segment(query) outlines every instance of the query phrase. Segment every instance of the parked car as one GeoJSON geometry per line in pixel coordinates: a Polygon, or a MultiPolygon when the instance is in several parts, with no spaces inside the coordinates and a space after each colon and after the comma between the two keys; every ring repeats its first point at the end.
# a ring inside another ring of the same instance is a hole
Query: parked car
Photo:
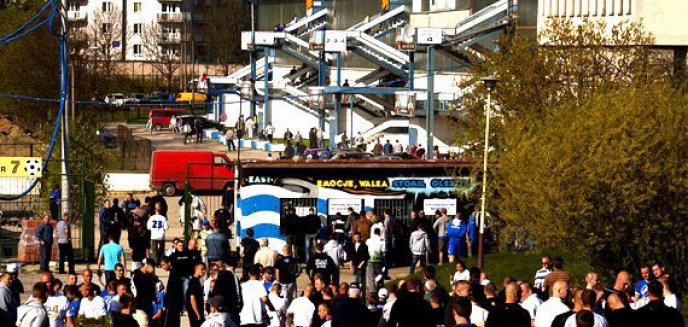
{"type": "Polygon", "coordinates": [[[125,99],[125,103],[134,103],[132,104],[146,103],[148,100],[148,96],[142,93],[132,93],[125,99]]]}
{"type": "Polygon", "coordinates": [[[194,92],[196,93],[186,92],[182,92],[176,97],[175,102],[192,102],[201,103],[206,102],[207,98],[206,94],[202,93],[194,92]]]}
{"type": "Polygon", "coordinates": [[[358,152],[340,151],[342,152],[338,152],[331,157],[331,160],[357,159],[371,159],[375,157],[370,153],[366,152],[358,152]]]}
{"type": "Polygon", "coordinates": [[[182,151],[162,150],[153,152],[150,173],[150,184],[153,189],[160,189],[165,196],[173,196],[179,191],[184,189],[187,179],[194,192],[221,192],[233,187],[234,179],[234,166],[229,158],[225,154],[208,151],[182,151]]]}
{"type": "Polygon", "coordinates": [[[117,148],[117,137],[112,133],[108,130],[104,128],[100,128],[96,131],[96,135],[98,136],[100,143],[102,143],[106,148],[111,149],[117,148]]]}
{"type": "Polygon", "coordinates": [[[311,159],[330,159],[333,155],[333,153],[328,149],[327,148],[323,149],[318,148],[318,149],[314,148],[312,149],[308,149],[304,151],[303,156],[304,158],[311,159]]]}
{"type": "Polygon", "coordinates": [[[125,102],[125,97],[123,94],[119,93],[110,93],[104,98],[104,102],[115,105],[123,105],[125,102]]]}
{"type": "Polygon", "coordinates": [[[182,109],[152,109],[149,114],[149,120],[148,124],[153,130],[158,131],[162,130],[164,128],[168,128],[170,124],[172,118],[176,116],[187,116],[192,114],[188,110],[182,109]]]}
{"type": "Polygon", "coordinates": [[[148,98],[148,102],[151,103],[170,103],[174,102],[174,98],[170,99],[170,95],[162,92],[152,92],[148,98]]]}
{"type": "Polygon", "coordinates": [[[376,156],[372,159],[379,160],[416,160],[420,159],[412,155],[407,152],[402,152],[400,153],[394,153],[387,155],[376,156]]]}
{"type": "Polygon", "coordinates": [[[182,121],[181,126],[186,124],[190,124],[188,125],[193,128],[195,126],[194,121],[197,120],[201,120],[201,124],[202,128],[207,129],[214,128],[220,130],[224,130],[225,126],[218,122],[212,121],[202,116],[185,115],[180,117],[182,121]]]}

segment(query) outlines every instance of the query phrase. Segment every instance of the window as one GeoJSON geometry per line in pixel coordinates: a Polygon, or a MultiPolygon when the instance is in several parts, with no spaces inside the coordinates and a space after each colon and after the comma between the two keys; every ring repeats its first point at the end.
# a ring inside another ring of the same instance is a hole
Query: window
{"type": "Polygon", "coordinates": [[[162,6],[162,10],[160,10],[164,13],[173,13],[178,11],[178,7],[177,4],[173,4],[163,3],[162,6]]]}
{"type": "Polygon", "coordinates": [[[223,166],[227,165],[227,161],[222,157],[217,156],[215,157],[214,158],[214,165],[217,166],[223,166]]]}
{"type": "Polygon", "coordinates": [[[68,5],[68,11],[72,11],[72,12],[76,11],[80,11],[81,7],[79,3],[73,2],[69,2],[68,5]]]}
{"type": "Polygon", "coordinates": [[[136,34],[140,34],[142,30],[142,24],[140,23],[135,23],[133,26],[133,33],[136,34]]]}
{"type": "Polygon", "coordinates": [[[142,51],[141,50],[141,45],[137,45],[139,44],[133,46],[133,51],[134,55],[141,55],[142,51]]]}
{"type": "Polygon", "coordinates": [[[112,29],[112,27],[110,23],[102,23],[101,26],[101,33],[111,33],[112,29]]]}
{"type": "Polygon", "coordinates": [[[134,12],[136,13],[141,12],[142,4],[141,2],[134,2],[134,12]]]}
{"type": "Polygon", "coordinates": [[[112,3],[110,2],[103,2],[102,5],[102,12],[110,12],[112,9],[112,3]]]}

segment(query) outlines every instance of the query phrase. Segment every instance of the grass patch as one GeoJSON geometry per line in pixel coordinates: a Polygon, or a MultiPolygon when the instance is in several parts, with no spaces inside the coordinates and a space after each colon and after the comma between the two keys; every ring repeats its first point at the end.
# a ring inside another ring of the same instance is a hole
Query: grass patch
{"type": "MultiPolygon", "coordinates": [[[[573,282],[580,285],[584,283],[584,278],[587,273],[592,270],[585,260],[565,252],[561,251],[527,251],[525,252],[508,252],[487,254],[484,259],[485,267],[484,271],[488,274],[488,278],[496,285],[498,289],[501,289],[502,280],[507,276],[517,279],[533,282],[535,273],[541,266],[541,259],[543,255],[558,256],[564,258],[565,266],[564,270],[570,273],[573,282]]],[[[446,263],[437,268],[437,279],[446,289],[450,289],[450,278],[456,271],[455,264],[446,263]]],[[[469,268],[477,266],[477,256],[463,260],[469,268]]],[[[422,272],[417,272],[414,276],[422,279],[422,272]]]]}

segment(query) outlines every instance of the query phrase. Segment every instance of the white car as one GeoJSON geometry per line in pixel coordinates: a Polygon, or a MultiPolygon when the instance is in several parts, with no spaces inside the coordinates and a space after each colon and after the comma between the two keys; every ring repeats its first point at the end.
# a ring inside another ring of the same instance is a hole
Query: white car
{"type": "Polygon", "coordinates": [[[124,104],[126,98],[123,94],[119,93],[111,93],[106,96],[104,100],[106,103],[120,106],[124,104]]]}

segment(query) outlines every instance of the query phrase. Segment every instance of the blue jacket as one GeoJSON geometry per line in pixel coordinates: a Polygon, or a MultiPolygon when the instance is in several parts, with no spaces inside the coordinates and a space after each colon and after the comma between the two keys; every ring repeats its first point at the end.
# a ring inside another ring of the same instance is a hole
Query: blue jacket
{"type": "Polygon", "coordinates": [[[449,244],[457,245],[463,243],[460,241],[465,240],[467,232],[468,233],[468,237],[472,243],[475,237],[475,225],[474,221],[470,220],[466,222],[461,221],[457,219],[454,219],[448,223],[447,228],[447,235],[449,239],[449,244]]]}
{"type": "Polygon", "coordinates": [[[53,242],[53,226],[48,223],[41,223],[37,229],[35,233],[35,235],[37,239],[42,241],[46,244],[52,244],[53,242]]]}

